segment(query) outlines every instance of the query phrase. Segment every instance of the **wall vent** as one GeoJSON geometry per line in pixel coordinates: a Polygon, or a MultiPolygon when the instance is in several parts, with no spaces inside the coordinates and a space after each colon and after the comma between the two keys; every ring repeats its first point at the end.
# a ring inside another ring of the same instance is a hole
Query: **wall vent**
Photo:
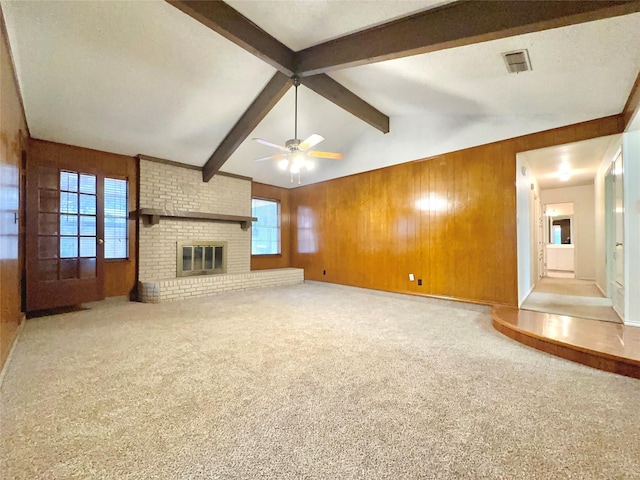
{"type": "Polygon", "coordinates": [[[509,73],[518,73],[532,70],[531,64],[527,48],[520,50],[513,51],[501,53],[507,67],[509,73]]]}

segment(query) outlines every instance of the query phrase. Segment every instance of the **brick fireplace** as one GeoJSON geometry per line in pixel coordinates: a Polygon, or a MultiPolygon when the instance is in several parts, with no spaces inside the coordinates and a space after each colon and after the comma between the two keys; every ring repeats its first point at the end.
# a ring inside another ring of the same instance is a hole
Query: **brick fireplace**
{"type": "Polygon", "coordinates": [[[209,182],[203,182],[201,170],[151,160],[140,156],[140,177],[139,274],[139,299],[144,302],[156,302],[215,293],[222,291],[278,284],[302,283],[304,279],[303,269],[284,269],[250,272],[251,248],[251,180],[216,174],[209,182]],[[195,243],[224,243],[226,273],[178,277],[180,255],[178,248],[195,243]]]}

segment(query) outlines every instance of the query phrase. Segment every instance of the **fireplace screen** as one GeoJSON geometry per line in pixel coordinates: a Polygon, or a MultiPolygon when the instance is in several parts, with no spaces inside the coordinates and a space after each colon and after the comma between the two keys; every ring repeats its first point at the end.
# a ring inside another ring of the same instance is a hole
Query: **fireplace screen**
{"type": "Polygon", "coordinates": [[[222,273],[226,273],[226,242],[195,242],[190,244],[178,243],[177,248],[177,276],[201,275],[222,273]]]}

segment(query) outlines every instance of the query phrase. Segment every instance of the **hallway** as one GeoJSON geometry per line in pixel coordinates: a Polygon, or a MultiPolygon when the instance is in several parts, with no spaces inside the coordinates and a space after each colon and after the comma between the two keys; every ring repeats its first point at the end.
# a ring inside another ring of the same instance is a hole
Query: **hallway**
{"type": "Polygon", "coordinates": [[[532,292],[522,304],[521,309],[543,312],[618,323],[623,323],[612,307],[612,301],[602,294],[593,281],[564,278],[554,278],[544,277],[536,285],[532,292]]]}

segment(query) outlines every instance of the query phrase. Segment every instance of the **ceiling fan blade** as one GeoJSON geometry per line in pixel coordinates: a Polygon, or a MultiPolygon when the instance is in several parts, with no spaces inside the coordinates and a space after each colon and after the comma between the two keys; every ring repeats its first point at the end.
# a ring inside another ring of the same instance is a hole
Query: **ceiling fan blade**
{"type": "Polygon", "coordinates": [[[324,137],[318,134],[313,134],[299,144],[298,149],[303,151],[308,149],[316,145],[324,140],[324,137]]]}
{"type": "Polygon", "coordinates": [[[271,147],[278,149],[282,151],[289,152],[289,150],[287,147],[275,144],[271,142],[258,138],[251,139],[263,145],[271,147]]]}
{"type": "Polygon", "coordinates": [[[313,157],[319,158],[338,159],[343,159],[344,155],[341,153],[328,152],[314,151],[308,151],[310,152],[306,152],[308,156],[313,157]]]}
{"type": "Polygon", "coordinates": [[[267,160],[283,158],[288,156],[288,154],[283,154],[277,154],[265,157],[263,157],[255,159],[256,162],[267,161],[267,160]]]}

